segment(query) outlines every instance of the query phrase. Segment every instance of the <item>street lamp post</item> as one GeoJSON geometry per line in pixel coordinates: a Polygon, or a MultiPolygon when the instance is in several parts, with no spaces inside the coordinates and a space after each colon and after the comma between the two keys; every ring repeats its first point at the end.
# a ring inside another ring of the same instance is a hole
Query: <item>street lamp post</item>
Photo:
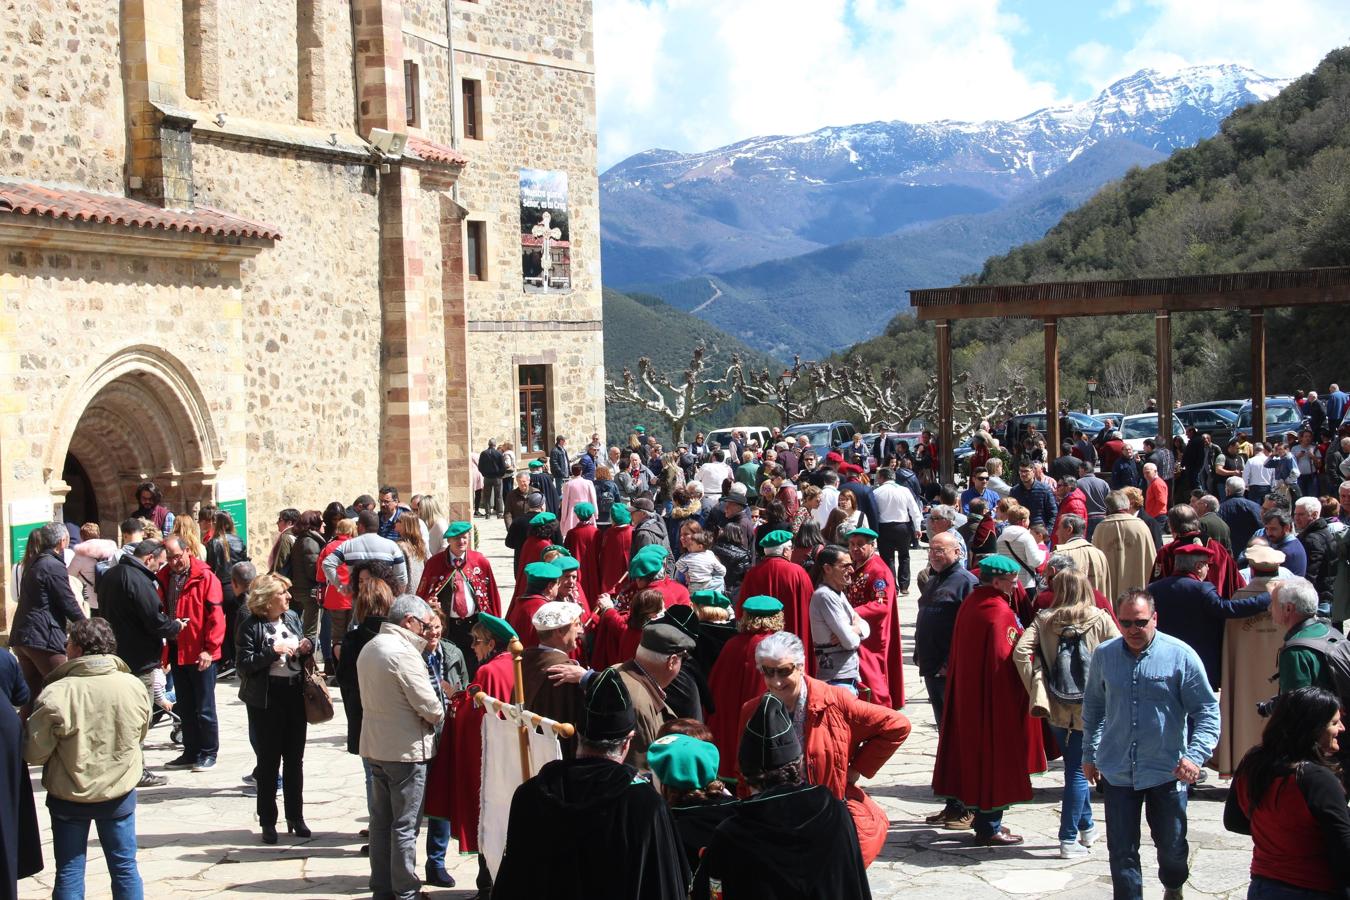
{"type": "Polygon", "coordinates": [[[1098,386],[1098,382],[1095,378],[1090,376],[1086,383],[1088,398],[1088,412],[1091,416],[1095,411],[1095,398],[1098,386]]]}

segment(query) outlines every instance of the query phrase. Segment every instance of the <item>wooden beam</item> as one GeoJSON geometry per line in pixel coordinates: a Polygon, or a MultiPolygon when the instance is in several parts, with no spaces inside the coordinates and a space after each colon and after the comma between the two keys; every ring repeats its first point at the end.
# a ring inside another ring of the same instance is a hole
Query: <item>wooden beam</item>
{"type": "Polygon", "coordinates": [[[1250,315],[1250,330],[1251,352],[1250,356],[1251,374],[1252,432],[1252,441],[1264,441],[1266,437],[1265,417],[1266,379],[1266,352],[1264,310],[1251,310],[1250,315]]]}
{"type": "Polygon", "coordinates": [[[1257,309],[1326,304],[1350,304],[1350,286],[1335,286],[1324,288],[1293,288],[1273,290],[1241,290],[1179,295],[1166,294],[1093,298],[1089,300],[1069,299],[914,306],[919,321],[953,320],[1010,317],[1033,318],[1113,315],[1154,313],[1159,310],[1178,312],[1241,308],[1257,309]]]}
{"type": "Polygon", "coordinates": [[[1172,337],[1170,313],[1166,310],[1160,310],[1155,313],[1157,375],[1156,396],[1158,415],[1157,438],[1166,443],[1167,449],[1171,449],[1173,400],[1172,391],[1172,337]]]}
{"type": "Polygon", "coordinates": [[[939,474],[942,485],[954,483],[953,415],[951,341],[951,322],[940,321],[935,324],[938,382],[938,409],[939,474]]]}
{"type": "Polygon", "coordinates": [[[1057,320],[1053,318],[1045,318],[1043,322],[1044,328],[1046,436],[1047,447],[1046,451],[1047,463],[1060,455],[1059,412],[1059,359],[1057,337],[1057,320]]]}

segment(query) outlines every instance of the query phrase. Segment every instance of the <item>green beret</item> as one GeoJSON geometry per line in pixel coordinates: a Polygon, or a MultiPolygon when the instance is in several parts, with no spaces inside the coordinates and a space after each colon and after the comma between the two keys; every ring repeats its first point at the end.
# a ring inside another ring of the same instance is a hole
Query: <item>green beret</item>
{"type": "Polygon", "coordinates": [[[540,459],[536,459],[529,462],[529,468],[532,470],[542,469],[544,465],[544,461],[540,459]]]}
{"type": "Polygon", "coordinates": [[[998,574],[1014,574],[1018,572],[1020,567],[1018,563],[1006,556],[995,554],[986,556],[979,560],[978,565],[981,569],[991,571],[998,574]]]}
{"type": "Polygon", "coordinates": [[[453,538],[461,536],[470,531],[472,527],[470,522],[464,521],[452,522],[444,533],[444,538],[453,538]]]}
{"type": "Polygon", "coordinates": [[[642,554],[653,555],[662,560],[666,557],[670,555],[670,550],[662,544],[649,544],[643,546],[636,551],[634,555],[642,554]]]}
{"type": "Polygon", "coordinates": [[[571,556],[561,556],[553,564],[563,573],[580,569],[580,562],[571,556]]]}
{"type": "Polygon", "coordinates": [[[793,535],[789,530],[779,529],[770,532],[764,535],[759,542],[760,547],[777,547],[792,541],[793,535]]]}
{"type": "Polygon", "coordinates": [[[870,528],[860,527],[849,532],[848,536],[851,538],[855,536],[865,538],[872,542],[878,540],[878,533],[870,528]]]}
{"type": "Polygon", "coordinates": [[[628,507],[623,504],[615,504],[611,509],[611,520],[612,524],[621,525],[627,525],[631,523],[631,513],[628,507]]]}
{"type": "Polygon", "coordinates": [[[662,558],[656,555],[648,553],[639,553],[634,555],[630,563],[628,574],[630,578],[650,578],[655,576],[663,570],[662,558]]]}
{"type": "Polygon", "coordinates": [[[558,517],[550,512],[545,511],[537,514],[530,520],[529,525],[541,525],[556,522],[558,517]]]}
{"type": "Polygon", "coordinates": [[[645,427],[641,425],[634,426],[634,431],[639,434],[645,434],[645,427]]]}
{"type": "Polygon", "coordinates": [[[716,777],[720,759],[719,751],[714,744],[682,734],[670,734],[652,741],[647,752],[647,762],[653,773],[662,784],[678,790],[704,790],[716,777]]]}
{"type": "Polygon", "coordinates": [[[714,590],[701,590],[691,594],[691,599],[696,605],[723,608],[730,608],[732,604],[731,599],[721,592],[714,590]]]}
{"type": "Polygon", "coordinates": [[[563,571],[557,566],[551,563],[535,562],[525,566],[524,573],[530,581],[551,581],[559,579],[563,571]]]}
{"type": "Polygon", "coordinates": [[[512,626],[503,619],[486,613],[480,612],[475,623],[481,625],[500,641],[505,642],[518,637],[512,626]]]}
{"type": "Polygon", "coordinates": [[[559,553],[563,556],[572,556],[571,552],[564,546],[559,544],[554,544],[544,549],[543,553],[555,551],[559,553]]]}
{"type": "Polygon", "coordinates": [[[584,501],[576,504],[573,508],[574,513],[579,520],[587,520],[595,516],[596,512],[595,506],[589,502],[584,501]]]}
{"type": "Polygon", "coordinates": [[[757,595],[747,599],[742,606],[743,614],[759,616],[770,616],[783,611],[783,604],[775,598],[767,595],[757,595]]]}

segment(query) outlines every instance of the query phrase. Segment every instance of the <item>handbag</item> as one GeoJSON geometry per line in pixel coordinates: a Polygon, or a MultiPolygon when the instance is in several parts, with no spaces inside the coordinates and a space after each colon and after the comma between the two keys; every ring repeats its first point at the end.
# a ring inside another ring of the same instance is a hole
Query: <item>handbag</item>
{"type": "Polygon", "coordinates": [[[1023,562],[1009,543],[1008,549],[1009,553],[1024,571],[1032,577],[1034,590],[1032,594],[1032,599],[1036,595],[1049,589],[1049,585],[1042,575],[1023,562]]]}
{"type": "Polygon", "coordinates": [[[318,672],[312,655],[306,659],[302,675],[302,691],[307,723],[312,725],[330,721],[334,716],[334,706],[323,675],[318,672]]]}

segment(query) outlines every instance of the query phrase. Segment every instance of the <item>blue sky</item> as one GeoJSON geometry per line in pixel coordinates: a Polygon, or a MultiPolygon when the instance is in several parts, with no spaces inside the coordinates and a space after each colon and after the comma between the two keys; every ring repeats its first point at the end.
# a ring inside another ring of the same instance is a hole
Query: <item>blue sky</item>
{"type": "Polygon", "coordinates": [[[652,146],[684,151],[706,149],[758,134],[806,132],[820,127],[883,119],[909,120],[1014,118],[1050,104],[1085,100],[1117,78],[1149,66],[1168,72],[1189,65],[1228,62],[1246,64],[1270,76],[1292,77],[1309,70],[1328,50],[1350,43],[1350,0],[1007,0],[594,0],[601,168],[652,146]]]}

